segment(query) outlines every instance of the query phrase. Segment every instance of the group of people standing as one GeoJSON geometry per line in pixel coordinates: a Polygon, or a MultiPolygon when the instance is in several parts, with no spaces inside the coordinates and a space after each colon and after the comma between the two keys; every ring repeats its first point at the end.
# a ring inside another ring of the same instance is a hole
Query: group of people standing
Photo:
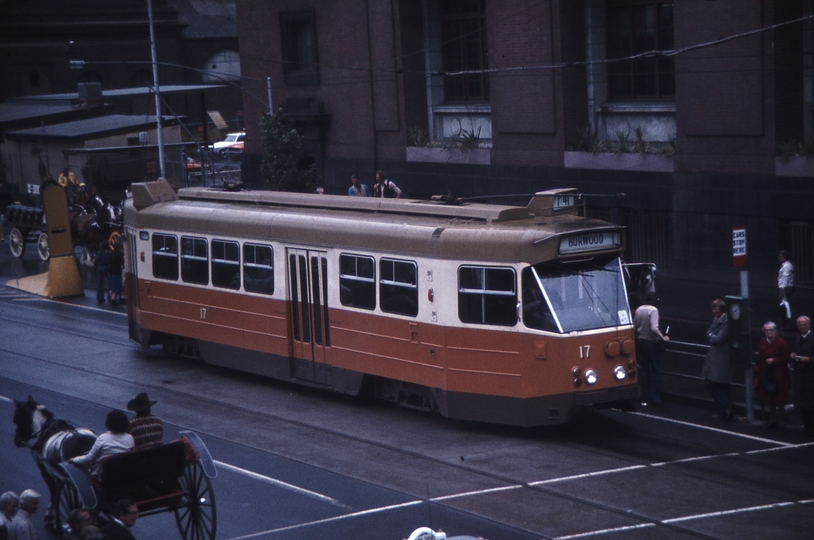
{"type": "MultiPolygon", "coordinates": [[[[763,335],[757,347],[753,376],[754,393],[768,409],[767,428],[783,429],[785,425],[785,405],[789,398],[789,392],[793,389],[794,405],[802,420],[804,432],[814,434],[814,367],[811,362],[814,355],[814,335],[811,331],[811,320],[803,314],[795,319],[797,334],[789,343],[780,334],[781,327],[769,320],[762,326],[763,335]]],[[[717,298],[711,305],[713,318],[706,334],[709,346],[701,373],[706,388],[720,417],[729,421],[733,416],[733,404],[731,393],[732,368],[729,353],[729,325],[726,302],[717,298]]],[[[661,353],[669,337],[659,330],[659,313],[652,301],[646,301],[634,311],[634,324],[636,335],[642,405],[646,406],[660,402],[661,353]]],[[[781,322],[792,317],[789,301],[794,290],[794,272],[788,252],[782,250],[779,255],[781,266],[778,277],[781,322]]]]}
{"type": "Polygon", "coordinates": [[[386,174],[381,169],[375,173],[376,182],[372,192],[365,184],[361,183],[357,175],[353,174],[351,177],[352,184],[348,190],[348,195],[352,196],[390,198],[402,198],[402,192],[392,180],[387,179],[386,174]]]}
{"type": "Polygon", "coordinates": [[[0,540],[34,540],[38,538],[33,524],[32,517],[38,510],[41,498],[39,493],[31,489],[27,489],[18,496],[15,492],[8,491],[0,495],[0,540]]]}

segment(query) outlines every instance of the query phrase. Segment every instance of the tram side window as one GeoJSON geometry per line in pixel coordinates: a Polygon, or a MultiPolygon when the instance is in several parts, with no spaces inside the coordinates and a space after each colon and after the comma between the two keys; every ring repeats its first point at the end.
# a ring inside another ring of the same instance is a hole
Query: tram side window
{"type": "Polygon", "coordinates": [[[179,276],[178,263],[178,241],[176,236],[164,234],[156,233],[152,237],[152,271],[155,278],[177,281],[179,276]]]}
{"type": "Polygon", "coordinates": [[[417,266],[415,262],[384,259],[380,259],[380,307],[383,312],[412,316],[417,316],[418,310],[417,266]]]}
{"type": "Polygon", "coordinates": [[[470,323],[514,326],[517,321],[517,300],[515,270],[511,268],[505,268],[462,266],[459,270],[459,283],[458,304],[459,318],[462,322],[470,323]]]}
{"type": "Polygon", "coordinates": [[[271,246],[265,245],[247,243],[243,245],[243,274],[244,288],[247,292],[251,292],[272,295],[274,291],[273,250],[271,246]]]}
{"type": "Polygon", "coordinates": [[[372,257],[347,254],[340,254],[340,301],[342,305],[372,310],[375,309],[376,302],[375,279],[375,263],[372,257]]]}
{"type": "Polygon", "coordinates": [[[209,281],[207,246],[207,239],[183,236],[181,238],[181,277],[184,282],[207,285],[209,281]]]}
{"type": "Polygon", "coordinates": [[[239,243],[232,241],[216,240],[212,240],[211,245],[212,254],[211,257],[211,264],[212,282],[213,286],[238,290],[240,287],[240,276],[239,243]]]}

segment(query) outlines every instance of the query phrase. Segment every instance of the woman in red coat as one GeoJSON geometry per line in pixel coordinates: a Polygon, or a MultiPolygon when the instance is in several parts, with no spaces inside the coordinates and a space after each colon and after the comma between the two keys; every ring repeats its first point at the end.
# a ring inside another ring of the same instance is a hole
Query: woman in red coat
{"type": "Polygon", "coordinates": [[[789,378],[788,363],[790,359],[790,348],[784,339],[778,335],[776,323],[768,322],[763,325],[764,336],[758,346],[758,355],[755,370],[754,384],[759,398],[767,403],[770,413],[770,420],[767,427],[784,427],[784,405],[788,398],[789,388],[789,378]]]}

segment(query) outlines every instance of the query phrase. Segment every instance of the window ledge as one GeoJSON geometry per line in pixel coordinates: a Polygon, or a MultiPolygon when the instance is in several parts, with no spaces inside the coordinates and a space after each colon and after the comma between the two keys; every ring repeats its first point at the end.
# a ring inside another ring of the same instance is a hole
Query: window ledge
{"type": "Polygon", "coordinates": [[[460,164],[489,165],[491,152],[489,148],[464,149],[452,148],[416,147],[406,147],[406,161],[411,162],[455,163],[460,164]]]}
{"type": "Polygon", "coordinates": [[[657,154],[625,153],[615,153],[605,152],[601,153],[583,152],[568,152],[564,153],[564,168],[576,169],[613,170],[652,172],[674,172],[674,161],[673,156],[665,156],[657,154]]]}
{"type": "Polygon", "coordinates": [[[814,157],[801,157],[794,156],[785,158],[776,158],[775,163],[775,175],[785,177],[803,177],[814,178],[814,157]]]}
{"type": "Polygon", "coordinates": [[[603,113],[620,113],[659,114],[674,114],[676,110],[675,102],[607,102],[596,107],[596,112],[603,113]]]}
{"type": "Polygon", "coordinates": [[[491,113],[491,104],[461,104],[457,105],[444,105],[431,107],[434,113],[447,113],[460,114],[464,113],[487,114],[491,113]]]}

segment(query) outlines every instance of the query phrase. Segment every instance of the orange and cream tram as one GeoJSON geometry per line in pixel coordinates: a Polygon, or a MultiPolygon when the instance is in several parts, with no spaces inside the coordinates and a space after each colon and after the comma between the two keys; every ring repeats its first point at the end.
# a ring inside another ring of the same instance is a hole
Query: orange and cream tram
{"type": "Polygon", "coordinates": [[[638,397],[632,322],[620,259],[624,229],[605,222],[581,217],[576,190],[554,190],[537,193],[525,207],[427,201],[197,188],[174,191],[164,182],[134,184],[125,209],[126,273],[130,338],[144,347],[161,344],[168,352],[200,357],[207,363],[354,395],[369,387],[377,397],[407,406],[437,411],[445,417],[522,426],[553,424],[568,420],[579,406],[630,402],[638,397]]]}

